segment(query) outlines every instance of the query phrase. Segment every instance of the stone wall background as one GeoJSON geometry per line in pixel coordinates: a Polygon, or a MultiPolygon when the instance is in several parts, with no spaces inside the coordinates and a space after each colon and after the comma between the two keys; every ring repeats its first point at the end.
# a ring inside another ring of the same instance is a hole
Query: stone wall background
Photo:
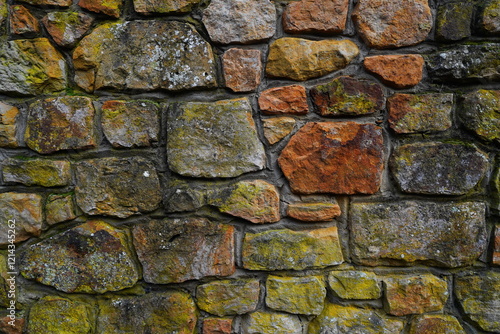
{"type": "Polygon", "coordinates": [[[0,197],[2,281],[0,285],[1,331],[8,333],[469,333],[500,332],[500,226],[498,218],[500,178],[498,160],[500,133],[500,1],[370,0],[311,0],[289,1],[245,0],[167,0],[163,1],[33,0],[19,2],[0,0],[0,140],[1,172],[0,197]],[[16,326],[9,325],[10,272],[16,271],[16,326]],[[9,246],[9,221],[15,220],[15,265],[10,267],[14,247],[9,246]]]}

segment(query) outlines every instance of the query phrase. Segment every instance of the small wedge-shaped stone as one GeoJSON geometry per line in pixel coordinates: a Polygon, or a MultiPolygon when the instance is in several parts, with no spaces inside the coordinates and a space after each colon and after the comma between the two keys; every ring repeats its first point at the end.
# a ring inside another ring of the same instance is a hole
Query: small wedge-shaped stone
{"type": "Polygon", "coordinates": [[[359,54],[359,50],[356,44],[349,40],[329,40],[315,41],[298,38],[283,37],[273,42],[270,46],[266,74],[271,77],[285,78],[299,81],[303,81],[322,76],[327,74],[345,68],[359,54]]]}
{"type": "Polygon", "coordinates": [[[9,159],[3,166],[3,178],[5,182],[10,182],[19,183],[30,186],[31,185],[39,185],[45,187],[49,187],[64,186],[69,184],[71,178],[70,169],[70,163],[65,160],[55,160],[37,159],[31,160],[9,159]]]}

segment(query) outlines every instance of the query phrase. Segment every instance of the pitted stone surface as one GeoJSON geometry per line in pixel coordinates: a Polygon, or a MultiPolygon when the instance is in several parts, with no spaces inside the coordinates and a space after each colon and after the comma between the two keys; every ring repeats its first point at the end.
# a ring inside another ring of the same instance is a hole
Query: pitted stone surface
{"type": "Polygon", "coordinates": [[[307,114],[309,110],[307,99],[306,90],[304,86],[296,85],[291,85],[289,86],[278,87],[265,90],[260,94],[258,99],[259,107],[262,113],[267,115],[286,114],[294,114],[298,115],[307,114]]]}
{"type": "Polygon", "coordinates": [[[19,146],[20,144],[17,138],[16,134],[19,128],[19,127],[16,121],[19,115],[19,110],[17,107],[4,103],[0,101],[0,147],[5,147],[14,148],[19,146]]]}
{"type": "Polygon", "coordinates": [[[11,239],[8,237],[13,233],[8,230],[15,230],[14,243],[26,240],[33,236],[38,236],[41,234],[43,221],[42,202],[42,198],[39,194],[29,193],[20,193],[6,192],[0,194],[0,245],[7,245],[11,239]]]}
{"type": "Polygon", "coordinates": [[[261,50],[232,48],[225,52],[222,58],[224,77],[226,85],[228,88],[235,92],[247,92],[255,90],[260,85],[262,73],[261,50]]]}
{"type": "Polygon", "coordinates": [[[90,28],[94,20],[92,17],[86,14],[78,12],[50,12],[41,20],[50,35],[58,45],[65,47],[73,47],[83,36],[90,28]]]}
{"type": "Polygon", "coordinates": [[[500,16],[500,0],[490,0],[484,10],[480,22],[483,29],[488,33],[494,35],[500,35],[500,20],[498,19],[500,16]]]}
{"type": "Polygon", "coordinates": [[[292,33],[322,33],[333,34],[340,33],[345,29],[349,5],[349,0],[300,0],[288,3],[283,14],[283,25],[285,32],[292,33]]]}
{"type": "Polygon", "coordinates": [[[142,14],[161,13],[184,13],[188,12],[195,6],[201,2],[201,0],[134,0],[133,2],[135,11],[142,14]]]}
{"type": "Polygon", "coordinates": [[[421,55],[411,54],[406,55],[388,55],[372,56],[364,58],[364,66],[367,71],[372,73],[380,79],[385,84],[391,87],[399,89],[408,88],[412,87],[420,83],[423,75],[424,59],[421,55]]]}
{"type": "Polygon", "coordinates": [[[242,334],[299,334],[303,333],[302,327],[303,327],[301,320],[298,316],[285,313],[261,311],[257,311],[245,316],[242,321],[242,334]]]}
{"type": "Polygon", "coordinates": [[[30,186],[33,185],[39,185],[45,187],[51,187],[64,186],[69,184],[71,178],[70,169],[70,163],[65,160],[59,160],[37,159],[30,160],[9,159],[3,164],[2,173],[4,182],[10,182],[19,183],[30,186]]]}
{"type": "Polygon", "coordinates": [[[466,334],[463,328],[460,324],[458,320],[454,316],[438,314],[431,314],[427,315],[423,315],[412,319],[409,330],[408,334],[433,334],[437,333],[460,334],[466,334]]]}
{"type": "Polygon", "coordinates": [[[465,127],[484,140],[500,142],[500,90],[487,90],[481,89],[462,96],[462,99],[459,110],[459,117],[465,127]]]}

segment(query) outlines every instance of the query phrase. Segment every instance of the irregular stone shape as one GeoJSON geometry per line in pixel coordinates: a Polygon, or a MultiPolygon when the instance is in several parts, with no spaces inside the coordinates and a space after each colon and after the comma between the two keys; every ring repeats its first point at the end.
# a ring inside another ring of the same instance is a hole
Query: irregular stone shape
{"type": "Polygon", "coordinates": [[[321,313],[326,295],[326,291],[322,277],[315,276],[295,277],[282,277],[269,275],[266,284],[266,305],[270,308],[278,311],[282,311],[294,314],[317,315],[321,313]]]}
{"type": "Polygon", "coordinates": [[[448,298],[448,293],[447,282],[431,274],[424,274],[412,276],[391,276],[383,279],[385,287],[386,313],[397,316],[403,316],[411,314],[420,314],[430,312],[438,311],[442,310],[448,298]]]}
{"type": "Polygon", "coordinates": [[[104,14],[115,18],[119,18],[120,16],[123,5],[123,0],[108,0],[104,1],[98,0],[79,0],[78,5],[83,8],[93,12],[104,14]]]}
{"type": "Polygon", "coordinates": [[[383,159],[384,153],[382,130],[373,124],[362,124],[351,122],[310,122],[301,128],[291,139],[282,152],[278,160],[280,166],[291,187],[293,192],[306,194],[319,193],[350,194],[372,194],[377,192],[380,186],[384,163],[383,159]]]}
{"type": "Polygon", "coordinates": [[[346,271],[331,271],[328,276],[328,282],[329,286],[338,297],[345,299],[357,299],[361,300],[370,299],[377,299],[381,297],[382,293],[377,275],[371,272],[348,270],[346,271]]]}
{"type": "Polygon", "coordinates": [[[231,334],[233,320],[230,318],[205,318],[203,321],[203,327],[202,325],[203,330],[202,334],[231,334]]]}
{"type": "Polygon", "coordinates": [[[352,203],[351,208],[351,248],[354,262],[369,266],[386,265],[412,265],[421,262],[444,267],[459,267],[473,264],[486,248],[485,220],[485,204],[477,202],[449,203],[442,202],[438,203],[407,201],[388,203],[352,203]]]}
{"type": "Polygon", "coordinates": [[[491,271],[467,274],[463,276],[456,277],[455,282],[455,293],[466,315],[476,323],[485,331],[500,332],[500,312],[497,311],[500,309],[500,273],[491,271]]]}
{"type": "Polygon", "coordinates": [[[227,213],[234,216],[243,218],[253,223],[268,223],[280,221],[279,198],[279,194],[277,189],[274,185],[262,180],[255,180],[253,181],[241,181],[212,195],[212,198],[209,198],[208,203],[217,207],[220,212],[227,213]]]}
{"type": "Polygon", "coordinates": [[[461,334],[466,334],[466,333],[458,321],[455,317],[449,315],[437,314],[430,314],[428,315],[422,315],[416,318],[413,318],[410,325],[409,334],[433,334],[438,333],[461,334]]]}
{"type": "Polygon", "coordinates": [[[16,123],[16,119],[18,118],[19,112],[18,108],[14,106],[0,102],[0,147],[4,147],[13,148],[18,147],[20,144],[16,136],[16,134],[18,127],[16,123]]]}
{"type": "Polygon", "coordinates": [[[44,38],[27,39],[7,41],[0,46],[0,92],[8,94],[35,95],[51,94],[62,91],[66,88],[67,80],[67,71],[65,61],[63,57],[50,43],[48,39],[44,38]]]}
{"type": "Polygon", "coordinates": [[[387,104],[389,115],[388,121],[392,130],[399,134],[426,132],[435,132],[448,130],[452,125],[453,94],[443,93],[433,93],[429,94],[395,94],[387,100],[387,104]]]}
{"type": "Polygon", "coordinates": [[[7,192],[5,193],[0,193],[0,245],[5,245],[9,244],[8,232],[14,225],[15,235],[14,243],[17,243],[28,239],[33,236],[39,236],[41,233],[43,220],[42,211],[42,200],[41,196],[37,194],[7,192]]]}
{"type": "Polygon", "coordinates": [[[27,328],[27,333],[33,334],[38,333],[63,333],[86,334],[91,333],[94,326],[94,316],[92,306],[86,303],[56,296],[47,296],[34,303],[29,312],[29,320],[27,328]]]}
{"type": "Polygon", "coordinates": [[[289,117],[276,117],[274,118],[268,118],[262,120],[263,125],[264,135],[267,140],[271,145],[275,144],[280,141],[292,132],[296,123],[296,119],[289,117]]]}
{"type": "Polygon", "coordinates": [[[362,38],[369,47],[380,49],[394,48],[413,45],[417,44],[425,40],[432,28],[433,22],[432,14],[427,0],[410,0],[402,2],[398,0],[360,0],[354,10],[353,17],[356,27],[362,38]]]}
{"type": "Polygon", "coordinates": [[[111,100],[104,103],[102,107],[102,117],[101,122],[104,134],[113,147],[119,148],[126,147],[125,148],[151,146],[152,142],[157,142],[160,129],[160,109],[158,105],[152,101],[142,100],[131,101],[117,100],[111,100]]]}
{"type": "Polygon", "coordinates": [[[321,314],[312,320],[309,324],[308,333],[312,334],[333,333],[331,334],[352,333],[375,334],[383,333],[386,334],[400,334],[404,326],[404,322],[398,319],[389,318],[376,312],[375,310],[358,308],[353,306],[344,306],[328,303],[327,302],[321,314]]]}
{"type": "Polygon", "coordinates": [[[39,185],[45,187],[50,187],[65,186],[69,184],[71,180],[70,167],[70,163],[65,160],[59,160],[35,159],[31,160],[9,159],[3,164],[2,174],[4,182],[10,182],[19,183],[30,186],[33,185],[39,185]]]}
{"type": "Polygon", "coordinates": [[[481,89],[464,95],[459,109],[459,117],[463,125],[484,140],[500,142],[500,90],[487,90],[481,89]]]}
{"type": "Polygon", "coordinates": [[[308,268],[321,268],[342,263],[344,260],[341,250],[337,227],[330,227],[321,229],[304,231],[293,231],[285,229],[281,230],[272,230],[253,234],[248,232],[244,238],[243,243],[242,256],[243,268],[251,270],[302,270],[308,268]]]}
{"type": "Polygon", "coordinates": [[[421,82],[424,64],[423,56],[412,54],[406,55],[385,55],[366,57],[364,60],[364,66],[367,71],[372,73],[380,79],[385,84],[391,87],[400,89],[413,87],[421,82]]]}
{"type": "Polygon", "coordinates": [[[144,295],[134,296],[115,296],[110,299],[99,299],[99,314],[97,322],[97,332],[104,334],[127,333],[166,333],[193,334],[196,332],[197,314],[196,307],[190,295],[184,292],[171,290],[171,291],[149,293],[144,295]]]}
{"type": "Polygon", "coordinates": [[[276,11],[274,3],[268,0],[262,0],[257,2],[253,0],[212,0],[209,6],[203,12],[203,16],[202,20],[212,41],[216,43],[227,44],[236,43],[247,44],[257,42],[271,38],[275,34],[276,20],[276,11]]]}
{"type": "Polygon", "coordinates": [[[492,257],[492,263],[495,265],[500,265],[500,226],[496,226],[495,228],[494,237],[494,245],[492,257]]]}
{"type": "Polygon", "coordinates": [[[431,54],[426,59],[428,73],[430,78],[435,81],[448,83],[452,82],[459,83],[473,82],[500,81],[500,43],[486,43],[484,44],[460,45],[431,54]]]}
{"type": "Polygon", "coordinates": [[[489,34],[496,35],[500,35],[500,21],[497,19],[500,15],[500,0],[490,0],[487,4],[481,16],[480,21],[481,28],[489,34]]]}
{"type": "Polygon", "coordinates": [[[21,5],[10,5],[10,29],[11,33],[18,35],[29,34],[35,34],[40,32],[40,28],[38,20],[33,16],[27,8],[21,5]]]}
{"type": "Polygon", "coordinates": [[[308,113],[309,109],[307,101],[306,90],[304,86],[296,85],[279,87],[268,89],[260,93],[258,100],[259,107],[262,113],[266,115],[287,114],[303,115],[308,113]]]}
{"type": "Polygon", "coordinates": [[[233,280],[225,280],[215,281],[200,285],[196,288],[196,294],[197,304],[200,309],[204,311],[218,316],[239,315],[254,311],[257,307],[260,291],[260,284],[258,279],[235,279],[233,280]]]}
{"type": "Polygon", "coordinates": [[[160,284],[176,283],[194,279],[198,279],[208,276],[228,276],[234,273],[235,269],[234,246],[234,227],[230,225],[225,225],[211,222],[203,218],[165,219],[161,221],[151,221],[146,224],[136,225],[133,230],[134,242],[139,260],[143,267],[144,280],[149,283],[160,284]]]}
{"type": "Polygon", "coordinates": [[[432,142],[408,144],[395,149],[391,157],[390,164],[392,174],[403,192],[423,194],[452,195],[460,195],[465,194],[474,188],[484,177],[488,169],[488,156],[470,144],[459,144],[432,142]]]}
{"type": "Polygon", "coordinates": [[[90,215],[105,215],[125,218],[138,213],[153,211],[158,207],[161,201],[161,193],[159,180],[155,168],[152,163],[145,159],[140,157],[117,158],[111,157],[83,161],[75,164],[76,168],[76,184],[75,193],[78,206],[86,213],[90,215]]]}
{"type": "Polygon", "coordinates": [[[202,0],[138,0],[133,1],[135,11],[142,14],[161,13],[186,13],[191,11],[193,7],[197,5],[202,0]]]}
{"type": "Polygon", "coordinates": [[[185,102],[177,104],[169,110],[168,122],[167,153],[168,163],[171,170],[182,175],[197,177],[234,177],[249,172],[263,169],[265,165],[265,153],[264,148],[258,137],[256,128],[252,116],[252,108],[247,98],[212,102],[185,102]]]}
{"type": "Polygon", "coordinates": [[[350,77],[344,76],[335,79],[329,83],[313,87],[310,92],[316,110],[320,115],[325,116],[352,115],[361,115],[370,114],[382,109],[385,100],[381,85],[365,80],[361,80],[350,77]]]}
{"type": "Polygon", "coordinates": [[[74,219],[77,217],[75,213],[75,207],[73,201],[73,196],[70,194],[52,194],[48,196],[45,206],[46,222],[50,225],[74,219]]]}
{"type": "Polygon", "coordinates": [[[266,74],[271,77],[284,78],[299,81],[305,81],[313,78],[320,77],[329,73],[345,68],[352,60],[358,56],[359,50],[356,44],[349,40],[327,40],[315,41],[298,38],[284,37],[271,42],[266,69],[266,74]]]}
{"type": "Polygon", "coordinates": [[[223,54],[222,59],[223,73],[226,86],[234,92],[249,92],[255,90],[259,85],[261,81],[262,66],[261,57],[261,51],[259,50],[231,48],[223,54]]]}
{"type": "Polygon", "coordinates": [[[168,212],[183,212],[194,211],[206,205],[207,189],[204,187],[198,187],[186,184],[185,182],[179,183],[175,182],[168,185],[169,191],[168,191],[164,202],[165,208],[168,212]]]}
{"type": "Polygon", "coordinates": [[[454,3],[448,3],[440,5],[438,9],[436,23],[436,38],[441,41],[457,41],[471,36],[471,24],[474,8],[474,4],[465,2],[456,2],[454,3]]]}
{"type": "Polygon", "coordinates": [[[6,29],[6,27],[5,22],[7,21],[9,13],[8,12],[8,5],[6,0],[0,0],[0,34],[4,34],[6,29]]]}
{"type": "MultiPolygon", "coordinates": [[[[14,269],[15,269],[15,254],[10,255],[12,256],[6,255],[0,255],[0,305],[6,307],[10,307],[10,299],[8,295],[10,288],[14,282],[11,279],[12,276],[7,273],[14,269]],[[9,256],[11,260],[9,262],[12,263],[8,264],[8,258],[9,256]]],[[[2,329],[2,318],[0,318],[0,329],[2,329]]]]}
{"type": "Polygon", "coordinates": [[[38,6],[46,6],[46,5],[50,6],[67,7],[71,6],[72,2],[71,0],[23,0],[23,2],[33,5],[38,6]]]}
{"type": "Polygon", "coordinates": [[[26,129],[24,137],[28,147],[40,153],[45,154],[52,153],[61,150],[94,148],[97,144],[97,135],[94,124],[94,118],[95,112],[91,98],[80,96],[63,96],[61,97],[49,98],[32,103],[29,107],[26,129]]]}
{"type": "Polygon", "coordinates": [[[71,48],[77,43],[90,28],[94,20],[92,17],[86,14],[78,12],[50,12],[42,18],[42,22],[46,29],[53,39],[55,43],[63,47],[71,48]]]}
{"type": "Polygon", "coordinates": [[[283,13],[283,27],[286,33],[320,33],[335,34],[340,33],[345,29],[349,5],[349,0],[301,0],[288,3],[283,13]]]}
{"type": "Polygon", "coordinates": [[[25,327],[26,320],[21,314],[17,314],[15,319],[12,325],[12,320],[10,316],[7,316],[0,318],[0,331],[1,331],[6,334],[22,334],[25,327]]]}
{"type": "Polygon", "coordinates": [[[126,232],[113,227],[102,221],[89,221],[59,234],[55,235],[36,244],[31,245],[24,250],[20,257],[20,271],[24,277],[69,293],[103,293],[109,291],[117,291],[134,286],[140,278],[140,272],[135,263],[135,256],[129,248],[129,239],[126,232]]]}
{"type": "Polygon", "coordinates": [[[249,314],[243,318],[242,329],[242,334],[299,334],[303,333],[302,329],[303,325],[300,319],[297,315],[293,315],[285,313],[258,311],[249,314]]]}
{"type": "Polygon", "coordinates": [[[287,208],[287,216],[291,217],[298,220],[310,222],[323,222],[330,221],[337,217],[341,214],[340,206],[336,203],[317,202],[313,203],[290,203],[287,208]]]}
{"type": "Polygon", "coordinates": [[[81,40],[73,54],[73,59],[75,70],[75,81],[80,87],[89,92],[100,89],[109,88],[124,90],[153,90],[162,88],[173,91],[200,88],[208,88],[216,86],[215,62],[211,47],[196,31],[190,24],[174,21],[142,21],[138,20],[120,23],[108,23],[99,26],[81,40]],[[120,59],[119,65],[115,60],[120,59]]]}

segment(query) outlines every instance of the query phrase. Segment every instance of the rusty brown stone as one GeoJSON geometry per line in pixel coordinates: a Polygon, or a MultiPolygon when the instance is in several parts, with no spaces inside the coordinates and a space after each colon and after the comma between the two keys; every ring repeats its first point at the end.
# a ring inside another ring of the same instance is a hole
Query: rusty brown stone
{"type": "Polygon", "coordinates": [[[422,79],[424,60],[422,56],[413,54],[409,54],[407,55],[385,55],[366,57],[364,61],[364,66],[367,71],[372,73],[382,80],[383,83],[391,87],[400,89],[412,87],[418,84],[422,79]]]}
{"type": "Polygon", "coordinates": [[[283,25],[285,32],[292,33],[322,33],[333,34],[340,33],[345,29],[348,10],[349,8],[349,0],[301,0],[290,2],[287,6],[283,14],[283,25]]]}
{"type": "Polygon", "coordinates": [[[17,243],[26,240],[34,236],[41,236],[43,221],[42,202],[42,198],[39,194],[29,193],[22,193],[6,192],[0,194],[0,246],[2,246],[10,244],[10,231],[15,229],[14,242],[17,243]]]}
{"type": "Polygon", "coordinates": [[[27,8],[21,5],[10,5],[10,29],[13,34],[19,35],[33,33],[40,33],[40,28],[38,20],[35,18],[27,8]]]}
{"type": "Polygon", "coordinates": [[[288,86],[278,87],[265,90],[260,95],[258,101],[261,112],[266,115],[285,114],[294,114],[298,115],[307,114],[309,110],[307,99],[306,91],[305,87],[298,85],[292,85],[288,86]]]}
{"type": "Polygon", "coordinates": [[[207,318],[203,320],[203,334],[231,334],[232,322],[234,321],[230,318],[220,318],[210,317],[212,318],[207,318]]]}
{"type": "Polygon", "coordinates": [[[100,13],[116,18],[120,18],[121,11],[123,4],[122,0],[109,0],[105,1],[97,0],[80,0],[78,3],[79,6],[93,12],[100,13]]]}
{"type": "Polygon", "coordinates": [[[409,334],[435,334],[439,333],[456,334],[466,334],[459,322],[455,317],[449,315],[437,314],[428,314],[426,315],[422,315],[413,319],[410,326],[409,334]]]}
{"type": "Polygon", "coordinates": [[[259,50],[232,48],[225,52],[222,58],[225,83],[228,88],[235,92],[247,92],[255,90],[261,82],[262,68],[261,55],[261,51],[259,50]]]}
{"type": "Polygon", "coordinates": [[[318,222],[329,221],[337,217],[341,214],[340,206],[336,203],[331,203],[318,202],[314,203],[293,203],[288,205],[287,211],[287,215],[298,220],[312,222],[318,222]]]}
{"type": "Polygon", "coordinates": [[[12,326],[12,321],[11,317],[7,316],[0,318],[0,332],[6,334],[22,334],[25,323],[25,318],[23,317],[19,317],[19,315],[17,315],[12,326]]]}
{"type": "Polygon", "coordinates": [[[0,147],[7,147],[11,148],[18,147],[19,143],[16,137],[16,132],[17,128],[16,119],[18,117],[19,111],[17,107],[7,104],[0,102],[0,147]]]}
{"type": "Polygon", "coordinates": [[[56,44],[65,47],[72,47],[77,43],[90,28],[94,20],[92,17],[86,14],[78,12],[49,12],[41,21],[53,39],[56,44]]]}

